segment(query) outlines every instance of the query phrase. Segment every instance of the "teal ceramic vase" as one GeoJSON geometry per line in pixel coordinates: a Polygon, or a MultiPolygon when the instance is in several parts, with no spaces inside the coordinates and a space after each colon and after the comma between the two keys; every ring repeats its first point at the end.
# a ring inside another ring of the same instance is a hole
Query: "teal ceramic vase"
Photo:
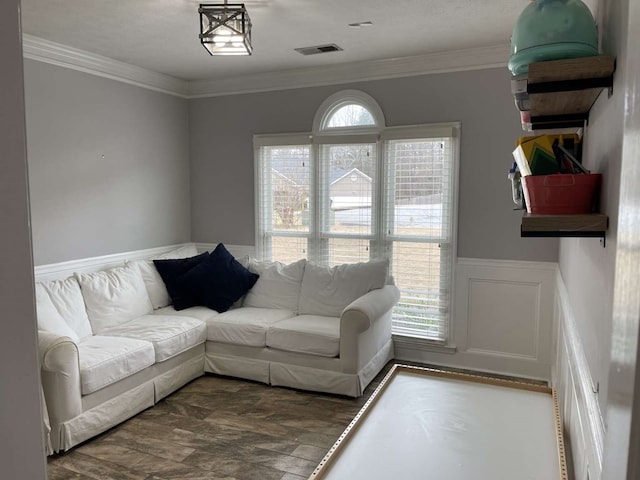
{"type": "Polygon", "coordinates": [[[511,39],[511,55],[507,66],[513,75],[527,74],[530,63],[542,61],[592,56],[598,55],[596,23],[588,7],[580,0],[534,0],[526,7],[519,17],[514,27],[511,39]]]}

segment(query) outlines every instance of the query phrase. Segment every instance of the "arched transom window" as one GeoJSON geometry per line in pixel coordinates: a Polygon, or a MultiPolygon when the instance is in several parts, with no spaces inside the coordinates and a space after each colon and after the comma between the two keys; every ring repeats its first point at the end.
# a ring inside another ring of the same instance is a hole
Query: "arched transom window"
{"type": "Polygon", "coordinates": [[[343,134],[353,131],[378,131],[385,127],[384,116],[381,109],[375,100],[366,93],[355,90],[346,90],[337,93],[326,99],[318,109],[314,121],[313,130],[314,134],[343,134]]]}

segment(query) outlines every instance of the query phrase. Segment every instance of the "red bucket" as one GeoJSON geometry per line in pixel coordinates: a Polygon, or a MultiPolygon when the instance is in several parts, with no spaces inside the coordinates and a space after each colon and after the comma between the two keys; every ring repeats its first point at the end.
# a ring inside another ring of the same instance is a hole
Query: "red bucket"
{"type": "Polygon", "coordinates": [[[523,189],[528,213],[539,214],[582,214],[591,213],[600,187],[602,174],[553,174],[551,175],[531,175],[522,177],[523,189]]]}

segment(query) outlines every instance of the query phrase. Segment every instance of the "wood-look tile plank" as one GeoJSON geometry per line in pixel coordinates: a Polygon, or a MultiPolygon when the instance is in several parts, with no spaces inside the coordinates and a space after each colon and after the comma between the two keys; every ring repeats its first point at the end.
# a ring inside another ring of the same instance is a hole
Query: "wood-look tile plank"
{"type": "Polygon", "coordinates": [[[247,461],[247,459],[230,452],[219,452],[215,453],[196,451],[184,461],[185,464],[192,465],[201,469],[213,472],[219,475],[226,475],[240,480],[258,478],[266,480],[275,479],[279,480],[284,472],[269,466],[260,465],[247,461]]]}
{"type": "MultiPolygon", "coordinates": [[[[55,461],[55,466],[64,468],[68,472],[73,472],[78,475],[83,475],[76,478],[89,478],[97,480],[145,480],[148,474],[133,471],[126,467],[108,461],[102,460],[89,456],[77,451],[73,452],[59,456],[55,461]]],[[[67,477],[71,479],[77,477],[67,477]]]]}
{"type": "Polygon", "coordinates": [[[214,473],[200,470],[186,470],[177,477],[160,475],[153,475],[149,476],[146,480],[238,480],[234,477],[220,476],[214,473]]]}
{"type": "Polygon", "coordinates": [[[299,445],[291,454],[292,456],[302,458],[311,461],[315,462],[316,465],[323,459],[327,452],[327,449],[310,445],[299,445]]]}
{"type": "Polygon", "coordinates": [[[58,463],[49,461],[47,468],[48,480],[92,480],[92,477],[76,472],[67,469],[58,463]]]}
{"type": "Polygon", "coordinates": [[[308,477],[306,476],[302,476],[296,475],[289,473],[285,473],[280,480],[307,480],[308,477]]]}
{"type": "Polygon", "coordinates": [[[97,441],[84,444],[78,447],[76,451],[85,455],[131,469],[133,469],[135,466],[146,454],[117,445],[110,445],[97,441]]]}
{"type": "Polygon", "coordinates": [[[134,450],[177,462],[181,462],[188,456],[196,450],[192,447],[182,446],[168,441],[164,438],[155,438],[138,433],[128,431],[124,429],[119,429],[104,439],[102,443],[124,446],[130,449],[134,450]]]}
{"type": "Polygon", "coordinates": [[[266,460],[260,460],[260,464],[271,467],[286,473],[291,473],[304,476],[308,476],[313,472],[317,465],[317,462],[313,462],[302,458],[285,455],[278,455],[274,457],[266,460]]]}

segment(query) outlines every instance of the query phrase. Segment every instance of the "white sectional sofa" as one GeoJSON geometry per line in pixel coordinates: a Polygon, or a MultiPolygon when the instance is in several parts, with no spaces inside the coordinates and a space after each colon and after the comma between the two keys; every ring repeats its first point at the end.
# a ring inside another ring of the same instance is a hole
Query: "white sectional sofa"
{"type": "MultiPolygon", "coordinates": [[[[53,452],[65,451],[138,413],[205,372],[233,376],[276,385],[357,397],[394,354],[391,336],[391,311],[399,298],[398,288],[387,283],[388,264],[384,261],[339,266],[331,269],[309,264],[304,259],[289,265],[245,259],[241,276],[256,283],[239,300],[223,295],[225,303],[236,302],[221,314],[210,308],[211,297],[227,290],[235,277],[233,271],[222,277],[220,269],[199,268],[198,283],[186,284],[200,293],[185,304],[182,300],[172,303],[170,283],[165,284],[159,272],[164,267],[182,265],[197,255],[194,244],[163,254],[155,263],[148,259],[127,261],[124,265],[36,283],[36,294],[43,389],[50,426],[50,443],[53,452]]],[[[225,261],[232,262],[237,272],[240,265],[222,246],[225,261]]],[[[194,275],[183,273],[178,279],[191,281],[194,275]]]]}

